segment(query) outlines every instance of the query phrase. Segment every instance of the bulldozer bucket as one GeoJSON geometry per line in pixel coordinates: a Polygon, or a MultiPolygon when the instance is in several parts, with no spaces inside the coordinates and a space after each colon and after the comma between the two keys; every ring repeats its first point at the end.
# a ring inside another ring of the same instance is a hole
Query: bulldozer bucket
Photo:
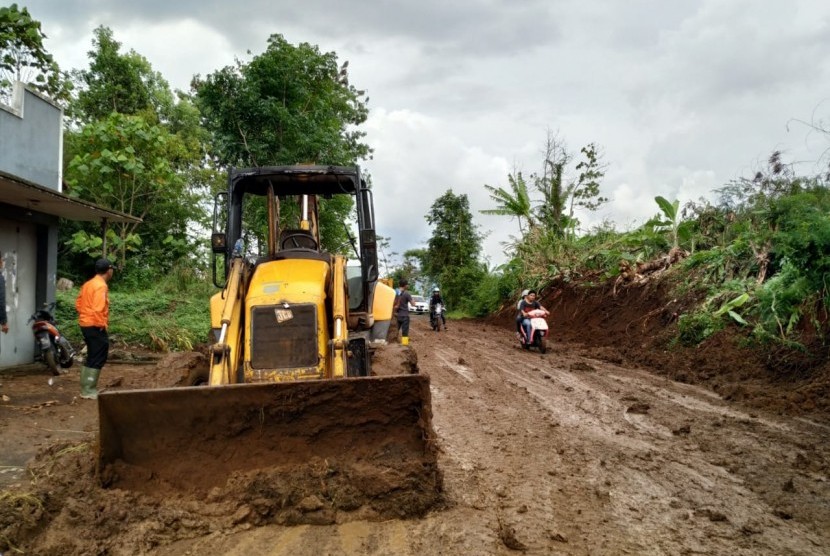
{"type": "Polygon", "coordinates": [[[102,485],[159,494],[171,490],[196,494],[225,489],[262,489],[263,479],[280,493],[282,507],[295,498],[314,493],[333,504],[344,503],[350,507],[365,501],[387,499],[387,508],[400,503],[424,510],[436,501],[442,480],[437,467],[428,375],[400,375],[277,383],[266,383],[103,392],[98,397],[100,435],[97,471],[102,485]],[[429,498],[413,500],[412,491],[423,491],[429,498]]]}

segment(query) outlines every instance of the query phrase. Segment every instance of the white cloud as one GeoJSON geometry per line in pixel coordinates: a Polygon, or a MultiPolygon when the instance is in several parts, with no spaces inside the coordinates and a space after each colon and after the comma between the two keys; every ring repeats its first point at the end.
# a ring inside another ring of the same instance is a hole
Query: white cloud
{"type": "MultiPolygon", "coordinates": [[[[496,185],[505,181],[510,168],[508,161],[500,156],[488,154],[479,147],[463,144],[452,132],[447,122],[408,110],[388,111],[379,108],[373,112],[366,125],[369,142],[375,150],[374,159],[367,167],[371,173],[375,192],[376,218],[380,234],[391,238],[392,249],[400,254],[409,249],[425,245],[432,233],[425,218],[434,202],[450,188],[457,195],[465,194],[469,197],[471,211],[480,223],[482,233],[488,231],[487,225],[493,223],[491,219],[479,218],[479,210],[489,208],[489,200],[483,187],[485,183],[496,185]]],[[[504,240],[498,235],[490,234],[485,243],[486,254],[492,259],[501,258],[502,250],[498,242],[504,240]]]]}
{"type": "MultiPolygon", "coordinates": [[[[233,64],[235,54],[231,49],[229,40],[212,28],[194,19],[185,19],[174,21],[165,21],[149,25],[143,24],[130,25],[120,29],[115,38],[127,49],[132,49],[152,61],[154,69],[162,74],[174,88],[188,91],[191,78],[196,74],[205,75],[225,66],[233,64]]],[[[245,53],[238,53],[241,58],[245,53]]]]}
{"type": "Polygon", "coordinates": [[[623,229],[656,213],[655,194],[683,202],[707,195],[730,180],[753,173],[776,148],[806,172],[818,171],[829,138],[791,119],[810,121],[830,118],[830,5],[824,0],[795,0],[786,3],[704,0],[682,2],[583,0],[513,2],[482,0],[404,2],[400,0],[353,2],[310,0],[302,4],[280,0],[240,0],[230,3],[99,0],[31,0],[27,5],[50,38],[46,45],[64,68],[85,66],[93,28],[103,23],[113,29],[116,39],[145,56],[175,87],[186,88],[193,73],[208,74],[251,52],[261,52],[270,33],[282,33],[291,42],[311,42],[349,62],[351,84],[368,91],[371,114],[365,128],[376,155],[362,166],[374,177],[381,234],[391,236],[396,252],[423,245],[431,233],[423,217],[433,201],[449,188],[467,194],[482,231],[491,231],[484,245],[493,262],[501,261],[501,243],[518,231],[515,221],[478,214],[490,202],[482,184],[506,185],[506,175],[515,166],[527,173],[539,170],[546,129],[557,131],[575,154],[588,142],[598,143],[608,165],[602,193],[612,200],[595,214],[579,215],[585,228],[607,218],[623,229]]]}

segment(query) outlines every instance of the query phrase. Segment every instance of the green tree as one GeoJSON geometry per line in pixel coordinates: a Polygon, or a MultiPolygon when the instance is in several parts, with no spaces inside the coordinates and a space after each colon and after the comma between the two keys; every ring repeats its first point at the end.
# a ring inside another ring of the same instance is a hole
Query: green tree
{"type": "Polygon", "coordinates": [[[562,140],[549,131],[545,141],[543,171],[542,175],[533,174],[532,179],[535,187],[542,195],[541,202],[535,209],[547,235],[551,235],[556,238],[564,238],[569,229],[573,232],[578,222],[574,214],[576,207],[594,212],[609,199],[600,196],[600,184],[604,172],[597,146],[591,143],[581,149],[584,159],[574,167],[578,174],[575,179],[569,179],[566,171],[573,158],[562,140]]]}
{"type": "Polygon", "coordinates": [[[402,261],[394,267],[390,273],[389,277],[393,278],[394,283],[398,284],[402,278],[406,278],[410,282],[411,290],[417,293],[425,293],[425,289],[429,287],[428,280],[423,274],[422,267],[426,254],[426,249],[420,248],[418,249],[411,249],[404,252],[402,261]]]}
{"type": "Polygon", "coordinates": [[[121,44],[115,40],[112,30],[102,25],[93,31],[93,49],[88,52],[90,63],[89,68],[72,72],[76,82],[77,98],[72,104],[72,115],[83,123],[104,119],[112,113],[152,115],[157,121],[167,121],[171,119],[174,104],[174,97],[166,80],[157,72],[153,70],[151,65],[144,57],[132,50],[127,53],[120,53],[121,44]]]}
{"type": "Polygon", "coordinates": [[[525,233],[523,222],[527,222],[528,227],[534,227],[535,221],[532,212],[532,206],[526,182],[521,172],[516,172],[507,176],[510,187],[510,191],[500,187],[495,187],[485,184],[484,187],[490,192],[490,197],[498,206],[494,209],[487,209],[479,211],[484,214],[511,216],[517,218],[521,235],[525,233]]]}
{"type": "Polygon", "coordinates": [[[427,221],[433,228],[432,235],[428,242],[428,264],[427,273],[434,277],[440,274],[444,268],[456,268],[464,266],[476,261],[480,253],[482,237],[473,221],[469,206],[469,200],[466,194],[455,195],[450,188],[434,202],[425,217],[427,221]]]}
{"type": "MultiPolygon", "coordinates": [[[[177,156],[171,162],[178,172],[189,172],[188,180],[198,187],[216,180],[214,173],[204,171],[211,169],[209,162],[204,156],[210,136],[201,125],[201,117],[191,98],[180,92],[174,95],[167,82],[144,57],[134,51],[123,53],[111,30],[102,26],[94,30],[93,49],[88,52],[89,68],[73,71],[77,94],[69,108],[75,122],[81,125],[105,119],[112,113],[138,115],[146,119],[149,125],[160,125],[183,142],[185,148],[170,154],[177,156]]],[[[77,126],[70,125],[65,136],[65,163],[87,148],[80,139],[77,126]]]]}
{"type": "Polygon", "coordinates": [[[71,85],[66,74],[62,72],[53,57],[44,49],[43,42],[46,36],[42,31],[40,22],[32,18],[26,7],[20,8],[16,3],[6,7],[0,7],[0,102],[10,104],[13,82],[20,81],[27,84],[62,104],[70,97],[71,85]]]}
{"type": "Polygon", "coordinates": [[[350,165],[369,156],[370,148],[362,141],[365,133],[354,128],[366,120],[368,113],[364,93],[348,83],[347,62],[338,67],[336,53],[321,53],[318,47],[305,43],[295,46],[286,41],[280,34],[270,36],[265,52],[256,56],[248,63],[237,61],[236,65],[223,68],[203,78],[195,76],[192,85],[207,128],[213,135],[215,154],[222,165],[248,166],[287,165],[305,161],[323,164],[350,165]]]}
{"type": "Polygon", "coordinates": [[[478,232],[478,226],[473,223],[473,219],[469,206],[469,200],[466,194],[456,195],[449,190],[434,202],[429,213],[424,217],[433,228],[432,235],[428,242],[427,249],[422,261],[422,269],[426,277],[441,287],[446,301],[454,308],[461,308],[464,297],[478,282],[486,272],[479,260],[483,236],[478,232]]]}
{"type": "MultiPolygon", "coordinates": [[[[178,158],[183,147],[182,142],[163,127],[150,124],[141,116],[112,113],[106,119],[87,124],[79,134],[87,149],[70,162],[65,177],[73,195],[122,212],[144,219],[144,224],[129,223],[116,225],[117,243],[113,246],[119,251],[115,257],[123,269],[130,257],[139,257],[141,264],[156,269],[167,270],[174,262],[187,254],[190,248],[184,239],[189,218],[198,202],[187,188],[183,173],[177,172],[172,161],[178,158]]],[[[89,233],[79,229],[73,235],[71,245],[85,250],[90,246],[89,233]]]]}
{"type": "MultiPolygon", "coordinates": [[[[205,154],[210,136],[202,126],[199,112],[192,100],[181,92],[172,93],[168,84],[144,57],[133,51],[123,53],[111,30],[105,27],[95,29],[88,69],[73,71],[77,93],[68,110],[73,116],[64,134],[64,162],[68,188],[72,195],[144,218],[144,222],[137,227],[119,226],[107,246],[118,249],[122,266],[126,255],[130,260],[127,270],[139,280],[166,271],[182,257],[192,258],[205,237],[194,237],[189,230],[205,229],[206,219],[203,200],[216,184],[224,181],[205,154]],[[135,195],[126,193],[130,187],[135,195]]],[[[88,266],[88,258],[79,254],[99,250],[99,230],[89,223],[65,222],[60,228],[60,244],[68,248],[60,256],[61,270],[69,275],[83,274],[80,269],[88,266]]]]}
{"type": "Polygon", "coordinates": [[[549,131],[547,135],[544,150],[543,175],[532,174],[531,178],[537,191],[542,194],[542,201],[535,209],[545,230],[552,233],[556,237],[564,236],[567,225],[565,214],[565,209],[570,192],[566,183],[564,172],[565,168],[572,158],[566,149],[564,143],[549,131]]]}
{"type": "MultiPolygon", "coordinates": [[[[348,83],[347,62],[339,66],[335,52],[321,53],[318,47],[305,43],[296,46],[289,43],[280,35],[271,35],[265,52],[256,56],[248,63],[237,61],[236,65],[223,68],[203,78],[196,76],[192,84],[197,104],[203,114],[203,125],[211,132],[214,157],[220,166],[253,166],[288,165],[307,162],[321,164],[352,165],[369,156],[371,151],[362,140],[365,133],[355,128],[364,122],[368,114],[364,93],[348,83]]],[[[345,197],[320,202],[320,226],[322,248],[333,252],[348,253],[350,242],[346,222],[353,221],[351,200],[345,197]]],[[[265,231],[264,212],[257,218],[263,223],[255,227],[265,231]]]]}
{"type": "Polygon", "coordinates": [[[579,207],[594,212],[609,199],[600,195],[600,181],[604,177],[604,173],[597,147],[593,142],[580,149],[585,158],[576,165],[576,169],[579,173],[577,179],[570,188],[570,205],[568,219],[573,233],[576,222],[574,215],[574,207],[579,207]]]}

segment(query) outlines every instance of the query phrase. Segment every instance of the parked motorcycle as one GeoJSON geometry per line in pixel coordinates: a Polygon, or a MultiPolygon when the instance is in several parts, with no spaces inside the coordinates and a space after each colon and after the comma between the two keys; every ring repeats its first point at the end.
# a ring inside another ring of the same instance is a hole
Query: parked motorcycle
{"type": "Polygon", "coordinates": [[[443,314],[444,309],[442,303],[436,303],[433,307],[431,314],[430,322],[431,326],[434,331],[440,331],[441,326],[443,326],[446,331],[446,326],[443,314]]]}
{"type": "Polygon", "coordinates": [[[545,318],[546,312],[540,309],[535,309],[528,312],[530,328],[529,334],[523,322],[521,328],[521,332],[516,334],[523,349],[528,350],[532,347],[538,348],[541,354],[546,353],[547,345],[548,325],[545,318]]]}
{"type": "Polygon", "coordinates": [[[55,309],[55,301],[50,304],[44,304],[43,308],[37,311],[30,317],[29,322],[33,322],[32,329],[35,340],[35,361],[41,361],[45,363],[53,375],[59,375],[62,371],[58,368],[67,369],[73,365],[75,352],[68,340],[58,330],[56,322],[52,314],[55,309]]]}

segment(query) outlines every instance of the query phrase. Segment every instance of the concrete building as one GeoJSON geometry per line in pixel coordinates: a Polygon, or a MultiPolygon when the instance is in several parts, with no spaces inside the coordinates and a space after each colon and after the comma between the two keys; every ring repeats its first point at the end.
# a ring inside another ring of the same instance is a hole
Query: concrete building
{"type": "MultiPolygon", "coordinates": [[[[101,222],[103,231],[109,222],[139,221],[139,219],[86,202],[71,198],[62,192],[62,147],[63,113],[60,107],[44,96],[20,83],[16,83],[11,106],[0,104],[0,251],[5,262],[2,272],[6,280],[6,306],[10,330],[8,334],[0,334],[0,368],[31,363],[34,356],[34,341],[28,320],[37,308],[55,300],[58,228],[61,219],[101,222]]],[[[59,323],[64,326],[75,326],[75,323],[59,323]]]]}

